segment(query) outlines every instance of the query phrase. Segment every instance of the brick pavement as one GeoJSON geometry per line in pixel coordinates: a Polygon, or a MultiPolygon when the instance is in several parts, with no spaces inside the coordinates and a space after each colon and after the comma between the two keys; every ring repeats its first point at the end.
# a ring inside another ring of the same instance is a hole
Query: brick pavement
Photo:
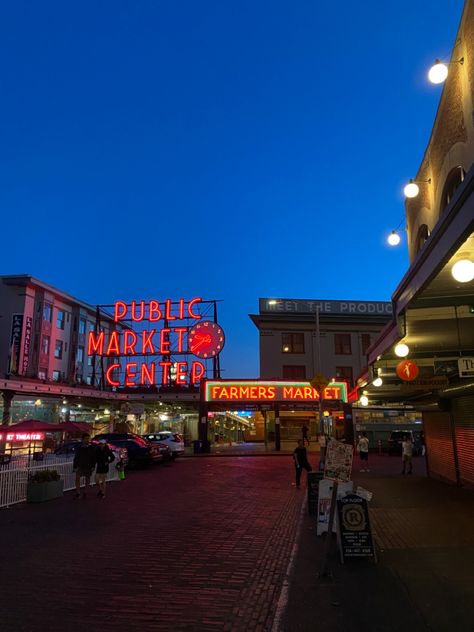
{"type": "Polygon", "coordinates": [[[0,628],[2,632],[76,631],[187,630],[262,631],[270,629],[298,524],[303,494],[291,486],[293,468],[290,459],[267,457],[216,459],[182,459],[172,464],[130,474],[125,482],[110,485],[107,499],[102,503],[92,495],[85,500],[73,501],[70,493],[60,500],[38,505],[23,505],[0,511],[0,566],[2,577],[0,596],[0,628]]]}

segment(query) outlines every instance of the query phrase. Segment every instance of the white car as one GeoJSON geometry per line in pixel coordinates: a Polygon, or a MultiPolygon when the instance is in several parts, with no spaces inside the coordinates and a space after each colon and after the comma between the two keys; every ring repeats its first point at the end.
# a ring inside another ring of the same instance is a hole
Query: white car
{"type": "Polygon", "coordinates": [[[149,433],[142,436],[152,443],[155,442],[163,443],[169,447],[171,452],[171,458],[174,459],[178,456],[184,454],[185,449],[184,446],[184,441],[181,434],[176,433],[169,431],[161,431],[154,433],[149,433]]]}

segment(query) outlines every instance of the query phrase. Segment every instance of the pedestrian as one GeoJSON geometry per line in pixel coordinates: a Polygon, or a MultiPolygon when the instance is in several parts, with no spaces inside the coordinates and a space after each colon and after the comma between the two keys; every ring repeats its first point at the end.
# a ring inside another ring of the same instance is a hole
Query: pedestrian
{"type": "Polygon", "coordinates": [[[412,474],[412,465],[413,447],[413,443],[411,434],[406,434],[402,443],[402,474],[412,474]]]}
{"type": "Polygon", "coordinates": [[[421,452],[422,456],[425,456],[426,452],[426,448],[424,432],[422,429],[419,434],[419,438],[421,446],[421,452]]]}
{"type": "Polygon", "coordinates": [[[105,499],[107,473],[109,472],[109,464],[115,460],[115,456],[107,444],[106,439],[101,439],[96,450],[96,461],[97,463],[95,480],[99,488],[97,495],[100,499],[105,499]]]}
{"type": "Polygon", "coordinates": [[[365,432],[363,432],[361,437],[360,437],[356,448],[360,458],[360,463],[361,467],[360,472],[365,472],[363,471],[369,472],[368,465],[369,445],[369,441],[365,432]]]}
{"type": "Polygon", "coordinates": [[[304,422],[303,425],[301,429],[302,430],[302,434],[303,444],[306,442],[309,447],[310,444],[308,436],[309,429],[307,425],[304,422]]]}
{"type": "Polygon", "coordinates": [[[97,450],[95,446],[90,443],[90,434],[84,433],[82,436],[82,441],[75,453],[73,463],[73,471],[76,473],[75,480],[76,493],[74,498],[76,499],[81,496],[81,478],[85,478],[85,488],[82,494],[82,498],[86,499],[86,488],[90,485],[90,481],[92,473],[96,464],[96,454],[97,450]]]}
{"type": "Polygon", "coordinates": [[[296,475],[296,487],[299,488],[300,486],[301,475],[304,468],[308,472],[313,471],[308,461],[307,456],[307,452],[302,439],[298,440],[298,444],[294,451],[293,455],[295,467],[296,475]]]}

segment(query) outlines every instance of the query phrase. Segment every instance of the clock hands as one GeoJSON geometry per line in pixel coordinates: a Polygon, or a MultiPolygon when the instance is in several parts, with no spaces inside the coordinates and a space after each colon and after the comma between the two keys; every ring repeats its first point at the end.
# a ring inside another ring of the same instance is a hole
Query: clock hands
{"type": "Polygon", "coordinates": [[[208,344],[211,343],[211,336],[208,334],[204,335],[200,334],[196,334],[194,338],[197,342],[193,345],[191,347],[191,351],[193,352],[197,350],[198,348],[204,344],[208,344]]]}

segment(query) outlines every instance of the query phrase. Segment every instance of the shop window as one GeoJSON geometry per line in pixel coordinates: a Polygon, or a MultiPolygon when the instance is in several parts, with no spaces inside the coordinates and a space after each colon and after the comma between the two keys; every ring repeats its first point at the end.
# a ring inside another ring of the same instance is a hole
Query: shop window
{"type": "Polygon", "coordinates": [[[352,355],[351,344],[351,334],[335,334],[335,354],[340,355],[352,355]]]}
{"type": "Polygon", "coordinates": [[[57,359],[62,359],[63,353],[63,341],[59,340],[56,340],[55,345],[54,357],[57,359]]]}
{"type": "Polygon", "coordinates": [[[43,320],[49,322],[51,322],[52,316],[52,304],[48,303],[45,302],[43,308],[43,320]]]}
{"type": "Polygon", "coordinates": [[[48,336],[43,336],[41,344],[41,352],[46,355],[50,354],[49,353],[50,343],[50,337],[48,336]]]}
{"type": "Polygon", "coordinates": [[[362,335],[361,333],[361,342],[362,354],[365,355],[367,351],[367,350],[370,346],[371,341],[370,334],[363,333],[362,335]]]}
{"type": "Polygon", "coordinates": [[[304,353],[304,333],[282,333],[282,353],[304,353]]]}
{"type": "Polygon", "coordinates": [[[63,330],[64,330],[65,324],[65,311],[63,310],[59,310],[58,308],[57,313],[57,317],[56,324],[58,329],[63,330]]]}
{"type": "Polygon", "coordinates": [[[455,192],[460,185],[464,181],[465,175],[465,171],[461,166],[457,166],[449,172],[443,190],[440,203],[440,213],[442,213],[450,203],[454,196],[455,192]]]}
{"type": "Polygon", "coordinates": [[[306,379],[306,367],[301,365],[300,366],[296,365],[283,365],[282,370],[282,375],[283,379],[295,381],[298,380],[302,380],[306,379]]]}
{"type": "Polygon", "coordinates": [[[420,251],[429,237],[429,230],[427,225],[425,224],[424,224],[419,227],[416,239],[415,246],[416,253],[420,251]]]}
{"type": "Polygon", "coordinates": [[[336,367],[336,379],[339,379],[347,382],[350,387],[354,386],[353,385],[353,371],[352,367],[347,367],[341,366],[343,367],[336,367]]]}

